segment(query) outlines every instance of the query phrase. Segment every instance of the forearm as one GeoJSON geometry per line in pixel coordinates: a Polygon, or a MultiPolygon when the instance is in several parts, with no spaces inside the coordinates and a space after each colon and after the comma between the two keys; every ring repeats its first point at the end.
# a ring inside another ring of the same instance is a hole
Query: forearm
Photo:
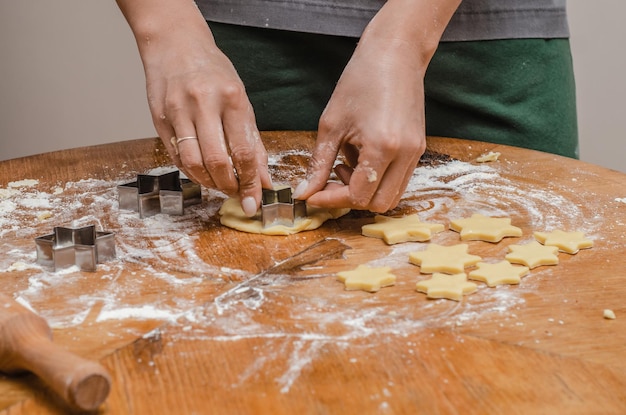
{"type": "Polygon", "coordinates": [[[434,54],[442,35],[452,16],[462,0],[388,0],[364,31],[361,40],[367,42],[373,41],[380,42],[387,45],[389,50],[393,51],[397,48],[411,52],[407,58],[414,58],[414,63],[425,69],[434,54]]]}
{"type": "Polygon", "coordinates": [[[184,47],[186,43],[184,39],[190,40],[189,32],[196,34],[195,38],[201,38],[204,47],[214,47],[214,41],[207,24],[193,0],[115,0],[126,19],[135,37],[141,55],[143,59],[152,52],[168,46],[178,48],[184,47]]]}
{"type": "Polygon", "coordinates": [[[254,216],[260,204],[262,186],[271,187],[267,164],[267,155],[256,126],[254,113],[241,80],[231,62],[217,47],[207,24],[193,0],[116,0],[134,34],[145,69],[148,99],[155,127],[173,161],[190,178],[196,182],[229,194],[237,194],[242,201],[242,207],[247,216],[254,216]]]}

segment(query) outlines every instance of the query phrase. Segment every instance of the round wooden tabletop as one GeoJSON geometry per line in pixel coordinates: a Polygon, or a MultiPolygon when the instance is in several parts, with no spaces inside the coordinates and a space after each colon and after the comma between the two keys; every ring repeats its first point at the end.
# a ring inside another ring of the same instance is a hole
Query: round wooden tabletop
{"type": "MultiPolygon", "coordinates": [[[[558,265],[535,267],[518,284],[490,287],[477,281],[478,290],[459,301],[429,299],[416,289],[416,283],[430,277],[408,261],[409,253],[426,249],[426,241],[391,245],[361,235],[361,225],[374,222],[372,213],[352,212],[313,231],[287,236],[266,236],[238,232],[220,225],[218,212],[225,195],[202,188],[202,203],[186,207],[182,217],[160,214],[141,219],[136,212],[119,210],[117,186],[135,180],[138,174],[160,175],[173,167],[159,140],[146,139],[68,150],[0,162],[0,237],[4,253],[0,259],[0,291],[40,314],[53,329],[55,343],[80,356],[100,362],[111,373],[111,393],[99,411],[104,414],[336,414],[454,414],[626,414],[626,281],[624,270],[626,251],[626,175],[571,159],[525,149],[457,139],[428,138],[428,150],[418,166],[401,203],[390,215],[417,213],[422,220],[445,224],[446,230],[433,236],[431,242],[442,245],[461,244],[459,233],[449,230],[450,221],[475,214],[508,218],[522,230],[522,237],[508,237],[497,243],[467,240],[470,254],[481,256],[485,262],[502,261],[511,244],[528,244],[536,231],[581,231],[594,245],[573,255],[560,252],[558,265]],[[95,273],[72,268],[56,270],[36,262],[35,238],[51,233],[55,226],[75,228],[90,226],[115,234],[116,258],[98,264],[95,273]],[[374,293],[346,290],[335,276],[360,264],[392,268],[397,283],[374,293]],[[489,152],[500,152],[498,160],[480,164],[475,159],[489,152]],[[604,318],[604,310],[613,310],[616,319],[604,318]]],[[[273,180],[295,185],[303,178],[315,135],[310,132],[263,132],[269,154],[273,180]]],[[[0,414],[65,413],[66,409],[34,375],[0,375],[0,414]]]]}

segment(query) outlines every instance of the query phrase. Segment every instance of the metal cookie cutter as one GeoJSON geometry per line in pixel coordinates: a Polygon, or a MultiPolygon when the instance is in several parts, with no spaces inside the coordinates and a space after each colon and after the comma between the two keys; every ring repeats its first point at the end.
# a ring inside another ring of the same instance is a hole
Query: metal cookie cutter
{"type": "Polygon", "coordinates": [[[195,204],[201,203],[201,187],[188,179],[180,177],[180,172],[176,170],[162,175],[155,175],[139,174],[136,181],[117,186],[119,201],[119,209],[137,211],[142,218],[162,213],[173,215],[182,215],[185,207],[195,204]]]}
{"type": "Polygon", "coordinates": [[[293,199],[292,194],[292,189],[289,187],[274,189],[262,189],[262,196],[261,212],[263,227],[265,228],[277,225],[293,226],[296,219],[306,217],[306,204],[304,200],[293,199]]]}
{"type": "Polygon", "coordinates": [[[43,265],[52,266],[56,270],[76,265],[83,271],[95,271],[97,263],[101,263],[116,258],[114,234],[110,232],[96,231],[94,224],[85,227],[79,228],[55,227],[53,233],[36,238],[37,262],[43,265]]]}

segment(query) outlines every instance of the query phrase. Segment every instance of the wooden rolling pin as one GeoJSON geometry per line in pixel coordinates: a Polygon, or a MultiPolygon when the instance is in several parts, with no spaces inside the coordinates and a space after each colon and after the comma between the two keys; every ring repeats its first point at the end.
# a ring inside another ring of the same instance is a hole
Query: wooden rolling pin
{"type": "Polygon", "coordinates": [[[52,331],[45,320],[5,295],[0,294],[0,372],[11,374],[28,371],[37,375],[71,407],[85,411],[96,410],[108,396],[110,389],[110,376],[100,364],[79,357],[59,347],[52,342],[52,331]]]}

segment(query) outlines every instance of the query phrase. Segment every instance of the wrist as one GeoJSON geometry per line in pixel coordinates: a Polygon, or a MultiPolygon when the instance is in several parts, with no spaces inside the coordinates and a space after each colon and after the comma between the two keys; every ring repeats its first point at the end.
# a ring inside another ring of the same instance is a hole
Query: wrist
{"type": "Polygon", "coordinates": [[[200,38],[213,44],[213,38],[207,24],[194,1],[148,0],[117,0],[119,7],[127,20],[136,40],[137,45],[141,54],[148,53],[152,49],[160,49],[163,45],[172,44],[175,48],[185,44],[192,38],[200,38]]]}
{"type": "Polygon", "coordinates": [[[425,70],[436,50],[444,31],[461,0],[439,0],[435,6],[431,0],[388,0],[366,28],[361,37],[361,41],[371,43],[378,43],[384,45],[384,50],[398,50],[410,54],[416,65],[425,70]]]}

